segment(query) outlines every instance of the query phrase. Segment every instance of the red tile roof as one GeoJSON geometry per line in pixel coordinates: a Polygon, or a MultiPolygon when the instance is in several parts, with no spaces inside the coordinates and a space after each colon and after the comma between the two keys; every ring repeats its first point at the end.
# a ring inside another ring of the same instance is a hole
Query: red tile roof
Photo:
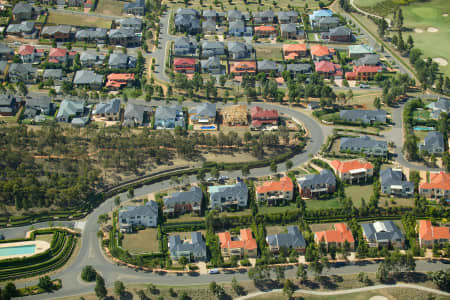
{"type": "Polygon", "coordinates": [[[254,61],[241,61],[239,62],[235,62],[231,64],[230,65],[230,73],[242,73],[240,72],[255,73],[256,71],[256,62],[254,61]]]}
{"type": "Polygon", "coordinates": [[[195,65],[196,64],[196,60],[193,58],[177,58],[173,60],[173,65],[179,67],[195,65]]]}
{"type": "Polygon", "coordinates": [[[317,72],[330,73],[334,73],[340,70],[340,65],[327,61],[321,61],[319,62],[315,62],[315,68],[317,72]]]}
{"type": "Polygon", "coordinates": [[[320,56],[318,57],[324,56],[331,55],[332,50],[331,52],[330,50],[327,46],[321,45],[311,45],[311,47],[310,51],[313,56],[320,56]]]}
{"type": "Polygon", "coordinates": [[[256,187],[256,191],[258,194],[270,192],[281,191],[286,192],[288,191],[293,192],[294,185],[290,177],[286,176],[285,176],[278,181],[268,181],[266,182],[261,186],[256,187]]]}
{"type": "Polygon", "coordinates": [[[430,183],[421,183],[419,187],[421,189],[437,189],[450,190],[450,174],[448,174],[443,171],[442,171],[438,173],[430,173],[430,183]]]}
{"type": "Polygon", "coordinates": [[[32,45],[23,45],[19,47],[18,54],[23,56],[27,55],[30,55],[35,51],[35,47],[32,45]]]}
{"type": "Polygon", "coordinates": [[[57,48],[52,48],[49,53],[49,57],[62,57],[66,56],[68,52],[67,49],[57,48]]]}
{"type": "Polygon", "coordinates": [[[253,106],[250,111],[252,120],[253,119],[278,119],[279,117],[278,111],[274,109],[268,110],[262,108],[257,106],[253,106]]]}
{"type": "Polygon", "coordinates": [[[59,61],[57,59],[53,58],[52,58],[48,60],[50,63],[59,63],[59,61]]]}
{"type": "Polygon", "coordinates": [[[240,232],[240,240],[232,240],[229,232],[224,232],[218,233],[221,248],[243,248],[248,250],[252,250],[257,249],[257,244],[255,239],[253,238],[251,229],[247,228],[248,229],[241,229],[240,232]]]}
{"type": "Polygon", "coordinates": [[[359,73],[376,73],[382,70],[383,69],[379,66],[355,66],[353,69],[354,72],[359,73]]]}
{"type": "Polygon", "coordinates": [[[108,80],[105,85],[107,87],[112,87],[119,88],[123,86],[127,85],[127,83],[123,81],[120,81],[108,80]]]}
{"type": "Polygon", "coordinates": [[[335,230],[331,230],[318,232],[315,233],[316,237],[316,241],[319,242],[323,239],[326,243],[343,243],[346,241],[350,243],[354,243],[354,239],[351,231],[350,231],[345,223],[335,223],[334,226],[335,230]]]}
{"type": "Polygon", "coordinates": [[[429,220],[420,220],[419,223],[419,236],[421,240],[430,241],[442,239],[446,240],[444,239],[450,240],[450,227],[442,227],[432,226],[431,221],[429,220]]]}
{"type": "Polygon", "coordinates": [[[265,31],[269,32],[276,31],[275,27],[273,26],[258,26],[256,27],[255,28],[255,32],[260,31],[265,31]]]}
{"type": "Polygon", "coordinates": [[[284,53],[289,52],[305,52],[307,51],[307,47],[306,44],[283,44],[283,51],[284,53]]]}
{"type": "Polygon", "coordinates": [[[373,165],[369,162],[362,162],[358,160],[344,161],[335,160],[331,162],[331,165],[334,170],[339,172],[343,174],[350,172],[352,170],[360,169],[364,169],[368,170],[369,169],[373,169],[373,165]]]}
{"type": "Polygon", "coordinates": [[[124,81],[134,80],[135,78],[135,74],[133,73],[112,73],[107,76],[108,81],[109,80],[124,81]]]}

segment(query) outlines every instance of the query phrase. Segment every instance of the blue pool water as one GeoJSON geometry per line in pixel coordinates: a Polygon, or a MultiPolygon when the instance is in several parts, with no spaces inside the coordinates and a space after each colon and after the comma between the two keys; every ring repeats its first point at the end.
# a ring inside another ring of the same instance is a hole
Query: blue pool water
{"type": "Polygon", "coordinates": [[[430,131],[434,130],[434,127],[419,126],[415,126],[413,129],[417,131],[430,131]]]}
{"type": "Polygon", "coordinates": [[[201,129],[207,130],[210,129],[208,130],[215,129],[216,129],[216,126],[201,126],[201,129]]]}
{"type": "Polygon", "coordinates": [[[17,246],[0,248],[0,257],[2,256],[17,255],[34,254],[36,245],[25,245],[21,246],[17,246]]]}

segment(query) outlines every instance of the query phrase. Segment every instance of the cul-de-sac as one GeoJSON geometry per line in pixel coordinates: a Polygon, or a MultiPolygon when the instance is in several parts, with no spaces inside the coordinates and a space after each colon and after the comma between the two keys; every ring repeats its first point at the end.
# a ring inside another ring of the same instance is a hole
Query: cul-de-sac
{"type": "Polygon", "coordinates": [[[443,0],[0,0],[0,300],[217,300],[336,300],[450,300],[450,46],[450,1],[443,0]]]}

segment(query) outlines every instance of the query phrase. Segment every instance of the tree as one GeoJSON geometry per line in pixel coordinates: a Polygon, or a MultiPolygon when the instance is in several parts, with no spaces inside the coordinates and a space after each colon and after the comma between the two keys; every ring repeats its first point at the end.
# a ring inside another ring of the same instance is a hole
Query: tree
{"type": "Polygon", "coordinates": [[[450,268],[446,269],[448,270],[440,270],[432,274],[432,281],[441,289],[446,291],[450,291],[450,268]]]}
{"type": "Polygon", "coordinates": [[[105,286],[105,282],[103,278],[98,274],[96,276],[96,281],[95,292],[98,299],[103,299],[106,297],[107,293],[106,287],[105,286]]]}
{"type": "Polygon", "coordinates": [[[210,170],[210,173],[213,178],[217,178],[219,176],[219,172],[216,167],[212,167],[210,170]]]}
{"type": "Polygon", "coordinates": [[[122,281],[115,281],[114,286],[114,292],[118,297],[119,295],[119,297],[123,295],[125,291],[125,287],[122,281]]]}
{"type": "Polygon", "coordinates": [[[240,296],[241,295],[243,295],[244,291],[244,290],[238,283],[235,277],[233,275],[232,284],[232,288],[235,293],[240,296]]]}
{"type": "Polygon", "coordinates": [[[276,281],[280,282],[285,279],[285,269],[283,267],[279,266],[278,265],[275,269],[276,281]]]}
{"type": "Polygon", "coordinates": [[[379,110],[381,107],[381,101],[379,97],[375,97],[374,101],[373,102],[374,107],[379,110]]]}
{"type": "Polygon", "coordinates": [[[277,165],[275,161],[272,161],[270,165],[270,168],[271,172],[275,172],[273,173],[277,172],[277,165]]]}
{"type": "Polygon", "coordinates": [[[178,261],[183,267],[184,270],[185,268],[188,263],[188,259],[184,256],[180,257],[178,261]]]}
{"type": "Polygon", "coordinates": [[[324,267],[322,263],[317,259],[316,260],[311,262],[308,268],[315,274],[315,279],[318,280],[320,279],[320,275],[321,275],[323,271],[323,267],[324,267]]]}
{"type": "Polygon", "coordinates": [[[134,196],[134,187],[133,189],[132,187],[128,189],[128,193],[127,195],[129,199],[133,198],[134,196]]]}
{"type": "Polygon", "coordinates": [[[13,282],[8,282],[5,286],[1,291],[1,298],[5,300],[9,300],[17,295],[17,291],[16,287],[13,282]]]}
{"type": "Polygon", "coordinates": [[[290,160],[287,160],[286,163],[286,169],[288,170],[292,168],[293,164],[294,163],[290,160]]]}
{"type": "Polygon", "coordinates": [[[248,165],[243,165],[241,169],[242,175],[243,176],[248,176],[250,174],[250,170],[248,165]]]}
{"type": "Polygon", "coordinates": [[[181,294],[180,292],[178,299],[181,300],[190,300],[190,297],[188,296],[186,292],[182,292],[181,294]]]}
{"type": "Polygon", "coordinates": [[[293,294],[295,290],[295,287],[292,281],[288,279],[286,280],[285,280],[283,288],[283,294],[289,299],[291,299],[293,294]]]}
{"type": "Polygon", "coordinates": [[[49,276],[42,276],[44,277],[40,277],[38,283],[38,287],[48,292],[53,290],[54,286],[52,281],[49,276]]]}
{"type": "Polygon", "coordinates": [[[84,281],[91,282],[95,280],[96,280],[97,273],[95,269],[90,265],[86,265],[82,270],[81,277],[84,281]]]}
{"type": "Polygon", "coordinates": [[[116,206],[119,206],[121,202],[120,197],[121,196],[117,196],[116,198],[115,196],[114,203],[116,206]]]}
{"type": "Polygon", "coordinates": [[[302,283],[307,280],[307,265],[301,264],[299,264],[296,275],[298,276],[296,277],[300,279],[300,283],[302,283]]]}

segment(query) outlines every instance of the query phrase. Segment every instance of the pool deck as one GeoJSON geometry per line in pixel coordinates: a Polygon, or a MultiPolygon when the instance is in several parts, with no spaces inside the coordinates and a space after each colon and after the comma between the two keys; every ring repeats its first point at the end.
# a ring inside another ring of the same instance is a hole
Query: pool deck
{"type": "Polygon", "coordinates": [[[14,247],[21,246],[31,245],[35,245],[35,252],[30,254],[20,254],[4,256],[0,256],[0,260],[7,259],[22,257],[27,257],[44,252],[51,247],[49,243],[45,241],[36,240],[34,241],[13,242],[11,243],[0,243],[0,248],[14,247]]]}

